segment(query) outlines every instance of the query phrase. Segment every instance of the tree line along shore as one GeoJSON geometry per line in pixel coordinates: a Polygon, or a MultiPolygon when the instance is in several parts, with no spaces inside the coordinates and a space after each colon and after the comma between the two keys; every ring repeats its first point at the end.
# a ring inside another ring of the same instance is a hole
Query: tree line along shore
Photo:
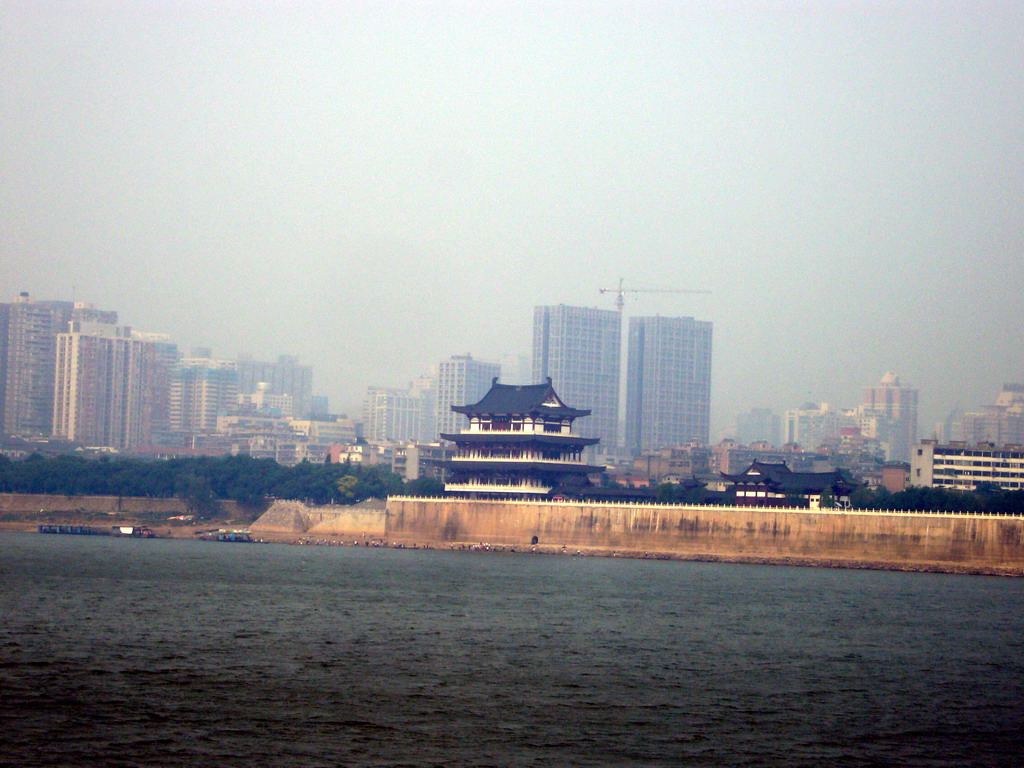
{"type": "MultiPolygon", "coordinates": [[[[255,512],[264,509],[273,499],[296,499],[311,504],[355,504],[371,498],[383,499],[393,495],[440,496],[444,490],[443,483],[430,477],[407,481],[384,466],[347,463],[302,463],[287,467],[272,460],[242,456],[202,457],[153,460],[119,457],[86,458],[73,455],[45,456],[34,454],[19,461],[0,455],[0,493],[47,494],[70,496],[105,496],[180,499],[199,519],[219,514],[221,501],[232,501],[255,512]]],[[[1005,491],[983,483],[973,492],[914,486],[896,494],[880,489],[858,488],[851,496],[852,506],[856,509],[965,512],[1024,516],[1024,491],[1005,491]]],[[[703,500],[689,497],[700,490],[664,482],[655,489],[654,500],[669,503],[699,503],[703,500]]]]}

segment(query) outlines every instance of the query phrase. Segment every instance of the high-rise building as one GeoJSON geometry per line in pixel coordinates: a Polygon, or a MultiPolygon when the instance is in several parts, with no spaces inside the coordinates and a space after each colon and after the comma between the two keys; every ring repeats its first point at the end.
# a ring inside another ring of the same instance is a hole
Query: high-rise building
{"type": "Polygon", "coordinates": [[[421,398],[408,390],[372,386],[367,388],[363,401],[363,437],[370,442],[395,442],[418,441],[420,434],[423,409],[421,398]]]}
{"type": "Polygon", "coordinates": [[[495,378],[500,376],[500,364],[474,360],[470,354],[451,357],[438,363],[436,411],[438,433],[459,433],[466,425],[466,417],[451,410],[452,405],[460,406],[479,401],[490,388],[495,378]]]}
{"type": "Polygon", "coordinates": [[[437,380],[436,369],[427,374],[422,374],[411,382],[409,391],[411,395],[419,398],[421,412],[420,417],[420,431],[416,442],[427,443],[436,442],[438,438],[437,417],[437,380]]]}
{"type": "Polygon", "coordinates": [[[826,403],[819,404],[805,403],[801,408],[787,410],[784,415],[784,439],[786,444],[798,445],[806,451],[813,452],[826,440],[839,436],[841,427],[854,425],[853,416],[846,416],[826,403]]]}
{"type": "Polygon", "coordinates": [[[626,444],[634,453],[682,445],[694,440],[707,444],[709,438],[712,340],[712,323],[688,318],[655,317],[630,317],[627,366],[626,444]]]}
{"type": "Polygon", "coordinates": [[[180,438],[216,432],[217,427],[217,417],[232,414],[237,410],[238,372],[236,361],[206,357],[188,357],[180,360],[171,373],[169,417],[171,430],[180,438]]]}
{"type": "Polygon", "coordinates": [[[26,436],[41,436],[51,434],[53,421],[54,384],[57,341],[57,334],[66,331],[75,305],[65,301],[40,301],[31,298],[28,293],[23,292],[11,303],[4,305],[3,318],[0,322],[4,338],[0,346],[0,419],[3,434],[16,434],[26,436]]]}
{"type": "Polygon", "coordinates": [[[270,385],[269,393],[273,395],[288,395],[292,397],[294,411],[297,417],[304,417],[309,414],[311,406],[313,371],[311,366],[300,365],[296,356],[280,355],[276,362],[255,361],[245,356],[240,357],[237,364],[239,394],[251,394],[258,391],[257,385],[262,382],[270,385]]]}
{"type": "Polygon", "coordinates": [[[155,356],[154,342],[133,337],[130,328],[105,322],[72,320],[67,332],[57,335],[52,431],[55,436],[93,446],[106,446],[119,449],[149,444],[151,440],[151,418],[155,356]]]}
{"type": "Polygon", "coordinates": [[[901,386],[898,375],[887,371],[878,385],[864,387],[862,403],[858,411],[861,430],[865,436],[876,439],[884,446],[886,461],[909,461],[911,448],[917,442],[918,426],[918,389],[901,386]]]}
{"type": "Polygon", "coordinates": [[[153,445],[172,445],[174,441],[170,428],[170,388],[172,372],[180,357],[177,345],[171,341],[169,334],[142,332],[132,330],[132,337],[153,343],[154,353],[154,366],[151,378],[151,438],[153,445]]]}
{"type": "MultiPolygon", "coordinates": [[[[614,310],[558,305],[535,307],[533,331],[533,360],[532,367],[534,383],[544,382],[549,376],[554,387],[566,401],[591,411],[591,416],[580,428],[580,436],[600,438],[602,450],[612,452],[618,444],[618,429],[621,339],[621,314],[614,310]]],[[[469,397],[460,402],[477,402],[469,397]]]]}
{"type": "Polygon", "coordinates": [[[1024,383],[1006,383],[1003,387],[994,404],[983,406],[981,411],[962,414],[957,432],[957,439],[973,444],[984,443],[992,443],[998,445],[1013,444],[1024,445],[1024,383]]]}
{"type": "Polygon", "coordinates": [[[269,384],[265,382],[259,382],[256,393],[241,394],[237,395],[237,411],[239,415],[261,415],[290,418],[294,417],[294,404],[291,395],[279,395],[271,394],[269,384]]]}
{"type": "Polygon", "coordinates": [[[759,442],[765,442],[777,447],[781,441],[781,417],[768,408],[752,408],[749,412],[737,415],[736,422],[735,437],[740,443],[748,445],[759,442]]]}

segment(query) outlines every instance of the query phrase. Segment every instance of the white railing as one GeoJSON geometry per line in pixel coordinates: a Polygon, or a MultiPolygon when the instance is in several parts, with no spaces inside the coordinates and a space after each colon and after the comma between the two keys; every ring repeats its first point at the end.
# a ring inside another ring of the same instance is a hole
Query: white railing
{"type": "Polygon", "coordinates": [[[483,455],[470,454],[468,455],[457,455],[452,457],[452,461],[483,461],[506,462],[518,462],[545,463],[554,465],[563,464],[572,464],[579,465],[583,464],[583,460],[571,459],[567,458],[563,459],[554,459],[537,456],[503,457],[499,457],[483,455]]]}
{"type": "Polygon", "coordinates": [[[471,434],[475,435],[479,434],[492,435],[536,435],[559,436],[580,437],[575,433],[560,430],[556,431],[540,429],[530,429],[514,430],[510,429],[504,430],[476,429],[461,430],[461,434],[471,434]]]}

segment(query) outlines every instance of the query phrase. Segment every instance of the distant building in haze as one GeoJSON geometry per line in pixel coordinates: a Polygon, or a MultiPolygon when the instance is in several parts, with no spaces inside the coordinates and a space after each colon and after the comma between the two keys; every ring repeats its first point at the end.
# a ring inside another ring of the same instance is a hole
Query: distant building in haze
{"type": "Polygon", "coordinates": [[[918,389],[902,386],[897,375],[887,371],[878,385],[864,387],[861,406],[857,409],[858,425],[865,436],[877,439],[884,447],[886,461],[907,461],[910,457],[911,446],[918,440],[918,389]]]}
{"type": "Polygon", "coordinates": [[[706,444],[709,439],[712,338],[712,323],[688,318],[656,317],[630,317],[627,365],[626,446],[635,454],[645,451],[682,445],[695,440],[706,444]]]}
{"type": "Polygon", "coordinates": [[[850,423],[851,419],[844,418],[843,414],[824,403],[817,405],[813,403],[806,403],[801,408],[787,410],[784,415],[784,440],[786,444],[795,444],[809,452],[813,452],[825,441],[839,435],[841,427],[850,423]]]}
{"type": "Polygon", "coordinates": [[[993,405],[984,406],[980,412],[964,413],[960,420],[957,438],[968,443],[992,443],[997,445],[1012,444],[1024,444],[1024,384],[1016,383],[1006,383],[1002,388],[993,405]]]}
{"type": "Polygon", "coordinates": [[[141,332],[133,330],[131,337],[152,343],[154,352],[154,365],[150,381],[151,396],[150,423],[151,421],[150,437],[153,444],[163,446],[175,444],[176,442],[170,428],[170,389],[172,372],[180,357],[177,345],[171,341],[169,334],[159,333],[141,332]]]}
{"type": "Polygon", "coordinates": [[[271,394],[270,389],[270,384],[266,382],[258,382],[256,392],[237,395],[237,413],[241,415],[262,415],[291,418],[294,416],[294,402],[292,396],[285,394],[271,394]]]}
{"type": "Polygon", "coordinates": [[[218,417],[232,414],[237,410],[238,372],[236,361],[206,357],[183,357],[172,371],[170,385],[169,421],[171,430],[185,440],[192,436],[216,432],[218,417]]]}
{"type": "MultiPolygon", "coordinates": [[[[534,308],[532,377],[534,382],[541,382],[550,377],[555,388],[566,401],[591,411],[591,415],[580,427],[581,437],[598,437],[605,451],[613,452],[618,444],[621,337],[621,314],[614,310],[559,305],[555,306],[538,306],[534,308]]],[[[470,398],[461,402],[476,402],[470,398]]]]}
{"type": "Polygon", "coordinates": [[[403,389],[371,386],[367,388],[363,401],[362,435],[367,441],[379,443],[417,441],[420,437],[423,408],[420,396],[403,389]]]}
{"type": "Polygon", "coordinates": [[[317,420],[325,419],[330,415],[328,395],[312,395],[310,399],[310,418],[317,420]]]}
{"type": "Polygon", "coordinates": [[[270,395],[291,395],[296,417],[304,417],[309,414],[311,406],[313,371],[310,366],[299,364],[297,356],[280,355],[276,362],[255,361],[246,356],[241,356],[237,362],[239,394],[251,394],[258,391],[257,384],[264,382],[270,385],[269,391],[270,395]]]}
{"type": "Polygon", "coordinates": [[[57,335],[52,433],[56,436],[90,446],[103,446],[121,449],[150,444],[151,440],[151,419],[155,362],[155,347],[152,341],[132,336],[130,328],[103,322],[71,320],[68,332],[57,335]]]}
{"type": "Polygon", "coordinates": [[[422,374],[411,382],[409,390],[410,394],[419,399],[420,407],[420,432],[416,441],[420,443],[432,443],[438,441],[437,408],[437,375],[435,369],[430,373],[422,374]]]}
{"type": "Polygon", "coordinates": [[[749,412],[736,415],[735,437],[740,444],[749,444],[763,442],[776,446],[781,445],[781,417],[768,408],[752,408],[749,412]]]}
{"type": "Polygon", "coordinates": [[[0,341],[0,425],[2,434],[27,436],[46,436],[52,433],[57,334],[66,331],[75,305],[66,301],[39,301],[22,292],[12,303],[0,305],[0,331],[3,337],[0,341]]]}
{"type": "Polygon", "coordinates": [[[474,360],[470,354],[451,357],[438,363],[435,413],[437,418],[437,428],[440,433],[458,433],[465,425],[466,417],[451,410],[452,405],[462,406],[467,403],[475,403],[489,390],[495,377],[500,377],[500,364],[474,360]]]}

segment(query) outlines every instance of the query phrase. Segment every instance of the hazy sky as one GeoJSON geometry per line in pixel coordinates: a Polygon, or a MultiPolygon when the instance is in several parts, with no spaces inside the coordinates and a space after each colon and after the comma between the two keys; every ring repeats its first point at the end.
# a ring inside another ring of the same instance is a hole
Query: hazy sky
{"type": "Polygon", "coordinates": [[[0,6],[1,299],[25,290],[41,298],[75,298],[120,311],[122,321],[140,330],[169,332],[183,349],[203,344],[223,356],[296,354],[315,367],[315,387],[338,409],[354,409],[366,384],[401,385],[450,353],[489,358],[529,353],[533,305],[562,303],[613,308],[613,297],[597,293],[622,277],[633,287],[707,288],[711,296],[642,294],[627,303],[626,314],[684,315],[714,321],[713,438],[740,410],[763,405],[781,410],[811,400],[849,406],[889,368],[921,390],[923,432],[958,403],[970,409],[992,401],[1002,382],[1024,380],[1024,8],[1021,2],[472,3],[310,2],[250,3],[4,2],[0,6]]]}

